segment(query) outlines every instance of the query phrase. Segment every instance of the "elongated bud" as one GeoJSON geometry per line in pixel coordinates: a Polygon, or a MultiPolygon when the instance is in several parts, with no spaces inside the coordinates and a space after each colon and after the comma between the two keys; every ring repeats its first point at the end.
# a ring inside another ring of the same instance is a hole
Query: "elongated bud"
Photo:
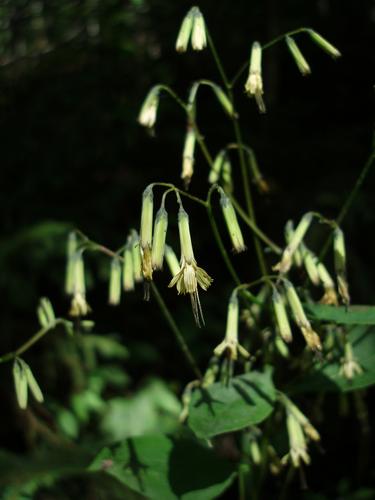
{"type": "Polygon", "coordinates": [[[44,398],[41,390],[30,368],[26,363],[22,361],[26,375],[27,381],[28,386],[34,398],[40,403],[44,402],[44,398]]]}
{"type": "Polygon", "coordinates": [[[262,97],[263,93],[262,68],[261,69],[262,51],[261,45],[259,43],[259,42],[255,41],[252,46],[250,61],[250,65],[248,78],[245,85],[245,90],[251,97],[255,97],[260,113],[265,113],[266,111],[265,105],[262,97]]]}
{"type": "Polygon", "coordinates": [[[277,350],[282,357],[287,358],[289,357],[289,349],[287,345],[281,336],[277,335],[275,338],[275,346],[277,350]]]}
{"type": "Polygon", "coordinates": [[[155,85],[157,86],[152,87],[145,99],[142,105],[140,112],[138,116],[138,122],[143,126],[148,128],[152,128],[155,124],[157,115],[157,111],[159,103],[160,85],[155,85]]]}
{"type": "Polygon", "coordinates": [[[171,247],[167,245],[166,244],[165,252],[165,256],[167,263],[168,266],[172,275],[173,276],[177,275],[180,271],[180,267],[179,262],[175,253],[171,247]]]}
{"type": "Polygon", "coordinates": [[[260,171],[256,157],[253,151],[254,150],[249,149],[248,152],[250,168],[252,173],[253,178],[253,182],[257,185],[259,192],[264,194],[269,192],[270,191],[270,187],[266,180],[264,178],[260,171]]]}
{"type": "Polygon", "coordinates": [[[237,253],[239,253],[246,250],[243,237],[238,221],[236,213],[232,204],[228,196],[224,192],[223,190],[220,190],[221,196],[220,201],[224,217],[226,224],[233,246],[233,250],[237,253]]]}
{"type": "Polygon", "coordinates": [[[181,205],[178,214],[178,224],[180,240],[181,249],[181,253],[185,260],[188,264],[192,264],[194,260],[194,255],[191,238],[189,224],[189,217],[187,213],[181,205]]]}
{"type": "Polygon", "coordinates": [[[320,284],[320,279],[318,269],[318,260],[316,256],[303,244],[301,244],[301,250],[306,271],[309,278],[312,283],[317,286],[320,284]]]}
{"type": "Polygon", "coordinates": [[[296,250],[302,241],[311,223],[313,216],[312,212],[307,212],[302,218],[294,232],[293,236],[287,246],[284,250],[281,260],[273,269],[278,271],[283,274],[288,272],[292,264],[292,258],[296,250]]]}
{"type": "Polygon", "coordinates": [[[51,303],[49,299],[45,297],[44,297],[40,299],[39,305],[37,311],[38,318],[40,323],[43,328],[47,327],[55,322],[56,319],[54,311],[51,303]]]}
{"type": "Polygon", "coordinates": [[[222,149],[216,156],[213,163],[212,167],[209,172],[208,181],[210,184],[214,184],[218,182],[219,180],[226,153],[225,149],[222,149]]]}
{"type": "Polygon", "coordinates": [[[344,233],[340,228],[336,228],[334,232],[334,259],[335,269],[337,277],[338,288],[339,294],[342,300],[345,305],[349,305],[350,299],[347,279],[346,276],[346,253],[344,237],[344,233]]]}
{"type": "Polygon", "coordinates": [[[27,376],[24,367],[19,358],[16,358],[13,364],[13,376],[15,388],[16,396],[18,404],[21,409],[26,409],[27,405],[28,394],[27,389],[27,376]]]}
{"type": "Polygon", "coordinates": [[[324,288],[325,292],[320,302],[324,304],[331,305],[338,305],[338,301],[334,282],[328,271],[322,262],[319,262],[317,267],[319,275],[320,280],[324,288]]]}
{"type": "Polygon", "coordinates": [[[327,53],[335,59],[340,58],[341,54],[336,47],[335,47],[318,33],[311,29],[308,32],[313,41],[321,48],[327,53]]]}
{"type": "Polygon", "coordinates": [[[192,46],[193,50],[199,51],[204,49],[207,45],[207,41],[205,23],[204,18],[201,12],[197,6],[192,8],[194,18],[191,39],[192,46]]]}
{"type": "Polygon", "coordinates": [[[233,189],[232,168],[230,160],[228,155],[227,153],[224,157],[222,167],[222,179],[224,187],[226,192],[232,193],[233,189]]]}
{"type": "Polygon", "coordinates": [[[138,233],[134,230],[131,231],[132,245],[132,257],[133,267],[134,279],[136,283],[142,282],[143,280],[142,269],[141,256],[140,243],[138,233]]]}
{"type": "MultiPolygon", "coordinates": [[[[285,238],[288,245],[291,241],[294,234],[294,227],[293,222],[292,220],[288,220],[285,226],[285,231],[284,229],[285,238]]],[[[297,247],[293,255],[293,261],[297,267],[302,267],[303,261],[302,253],[300,247],[297,247]]]]}
{"type": "Polygon", "coordinates": [[[194,17],[193,9],[190,9],[184,18],[181,25],[176,42],[175,48],[178,53],[186,52],[191,34],[193,25],[194,17]]]}
{"type": "Polygon", "coordinates": [[[152,280],[152,260],[151,256],[152,240],[153,216],[153,196],[152,185],[150,185],[143,191],[142,204],[140,238],[140,242],[142,254],[142,269],[143,275],[146,280],[152,280]]]}
{"type": "Polygon", "coordinates": [[[86,295],[85,272],[82,251],[78,250],[75,254],[73,264],[73,295],[70,309],[69,314],[74,317],[85,316],[91,311],[90,307],[86,301],[86,295]]]}
{"type": "Polygon", "coordinates": [[[255,439],[251,439],[249,445],[250,449],[250,453],[252,460],[254,463],[254,464],[258,465],[261,463],[262,459],[261,453],[260,450],[259,445],[256,439],[254,438],[255,439]]]}
{"type": "Polygon", "coordinates": [[[108,302],[111,305],[115,306],[119,304],[121,299],[121,265],[119,259],[115,257],[112,259],[110,267],[109,293],[108,302]]]}
{"type": "Polygon", "coordinates": [[[152,248],[152,265],[154,270],[160,270],[163,268],[163,264],[165,251],[165,245],[168,223],[168,216],[167,212],[163,206],[158,211],[155,218],[154,232],[152,248]]]}
{"type": "Polygon", "coordinates": [[[303,309],[302,304],[292,283],[284,279],[284,283],[288,300],[294,316],[295,320],[301,331],[309,348],[315,351],[323,349],[319,337],[313,329],[303,309]]]}
{"type": "Polygon", "coordinates": [[[239,307],[238,299],[236,291],[234,291],[230,298],[228,306],[226,330],[224,341],[219,344],[214,350],[214,355],[220,357],[225,351],[227,354],[229,359],[235,361],[238,356],[238,351],[244,358],[248,358],[250,355],[238,342],[239,307]]]}
{"type": "Polygon", "coordinates": [[[282,338],[286,342],[292,342],[292,334],[291,329],[285,307],[281,296],[278,291],[274,288],[272,299],[274,310],[279,332],[282,338]]]}
{"type": "Polygon", "coordinates": [[[68,236],[67,247],[67,260],[66,267],[65,286],[65,290],[66,294],[70,295],[73,293],[74,273],[74,257],[77,250],[77,237],[75,232],[71,232],[68,236]]]}
{"type": "Polygon", "coordinates": [[[231,102],[228,97],[219,85],[216,84],[212,84],[211,86],[219,102],[223,108],[226,113],[231,117],[235,117],[236,115],[234,111],[233,106],[231,102]]]}
{"type": "Polygon", "coordinates": [[[299,467],[303,461],[306,465],[310,464],[310,458],[307,451],[307,445],[306,441],[301,424],[299,422],[292,412],[287,411],[287,426],[289,442],[290,450],[289,452],[292,465],[297,468],[299,467]]]}
{"type": "Polygon", "coordinates": [[[123,270],[123,288],[126,292],[134,290],[135,286],[134,273],[134,264],[133,260],[132,241],[131,237],[129,237],[124,251],[123,270]]]}
{"type": "Polygon", "coordinates": [[[286,36],[286,42],[289,50],[299,70],[303,76],[305,76],[311,73],[311,71],[310,67],[293,38],[289,36],[286,36]]]}
{"type": "Polygon", "coordinates": [[[181,177],[183,179],[186,189],[189,185],[194,171],[194,161],[195,161],[194,157],[196,140],[196,136],[193,128],[189,125],[187,129],[187,134],[186,132],[183,154],[183,161],[181,177]]]}

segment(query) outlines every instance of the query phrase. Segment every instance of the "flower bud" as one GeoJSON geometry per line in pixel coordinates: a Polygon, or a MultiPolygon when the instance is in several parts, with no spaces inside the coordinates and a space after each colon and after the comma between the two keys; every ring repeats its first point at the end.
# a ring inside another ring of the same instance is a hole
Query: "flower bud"
{"type": "Polygon", "coordinates": [[[248,78],[245,85],[245,91],[251,96],[255,97],[258,107],[258,108],[261,113],[265,113],[266,111],[265,105],[262,97],[263,93],[262,71],[261,67],[262,51],[261,45],[257,41],[253,43],[252,48],[250,60],[250,65],[248,78]]]}
{"type": "Polygon", "coordinates": [[[226,225],[233,245],[233,249],[237,254],[247,249],[246,248],[241,230],[238,221],[236,213],[232,204],[228,196],[224,192],[223,190],[220,190],[221,196],[220,201],[226,225]]]}
{"type": "Polygon", "coordinates": [[[309,28],[308,32],[313,41],[321,48],[327,53],[335,59],[336,59],[341,56],[341,53],[335,47],[319,34],[313,30],[309,28]]]}
{"type": "Polygon", "coordinates": [[[133,267],[134,279],[136,283],[143,281],[142,270],[141,256],[140,243],[138,233],[134,230],[131,231],[132,245],[132,257],[133,267]]]}
{"type": "Polygon", "coordinates": [[[346,277],[346,254],[344,237],[344,233],[340,228],[336,228],[333,235],[334,239],[333,245],[334,247],[334,258],[335,270],[337,275],[338,289],[340,296],[342,300],[345,305],[349,305],[350,301],[347,278],[346,277]]]}
{"type": "Polygon", "coordinates": [[[311,460],[308,454],[307,447],[306,439],[304,435],[302,427],[298,420],[292,412],[287,411],[287,427],[289,442],[290,449],[289,454],[292,465],[297,468],[299,467],[303,461],[306,465],[309,465],[311,460]]]}
{"type": "Polygon", "coordinates": [[[51,303],[49,299],[45,297],[44,297],[40,299],[39,305],[37,309],[37,313],[40,324],[43,328],[45,328],[54,323],[56,319],[54,311],[51,303]]]}
{"type": "Polygon", "coordinates": [[[22,360],[21,360],[24,366],[25,374],[26,372],[27,383],[30,390],[34,398],[40,403],[44,402],[44,397],[38,383],[37,382],[29,366],[22,360]]]}
{"type": "Polygon", "coordinates": [[[187,134],[186,132],[183,154],[183,161],[181,177],[183,179],[186,189],[189,185],[194,171],[194,157],[196,138],[195,132],[193,128],[189,125],[187,129],[187,134]]]}
{"type": "Polygon", "coordinates": [[[70,309],[69,314],[74,317],[83,316],[87,315],[91,311],[90,307],[86,301],[86,293],[85,276],[84,263],[82,255],[82,251],[77,251],[74,256],[73,263],[73,295],[70,309]]]}
{"type": "Polygon", "coordinates": [[[175,253],[171,247],[167,245],[166,244],[165,253],[165,257],[169,268],[172,275],[173,276],[177,275],[180,271],[180,267],[179,262],[175,253]]]}
{"type": "MultiPolygon", "coordinates": [[[[294,227],[293,222],[292,220],[288,220],[285,226],[284,233],[287,244],[289,244],[294,234],[294,227]]],[[[298,246],[293,255],[293,261],[297,267],[302,267],[303,262],[302,253],[299,247],[298,246]]]]}
{"type": "Polygon", "coordinates": [[[286,36],[286,42],[289,50],[292,55],[293,58],[296,63],[299,70],[303,76],[305,76],[311,73],[311,71],[310,67],[293,38],[289,36],[286,36]]]}
{"type": "Polygon", "coordinates": [[[222,178],[224,187],[226,192],[232,193],[233,189],[232,170],[232,168],[230,160],[228,155],[226,154],[224,157],[222,167],[222,178]]]}
{"type": "Polygon", "coordinates": [[[121,265],[119,259],[116,257],[112,259],[110,269],[109,292],[108,304],[116,306],[120,303],[121,295],[121,265]]]}
{"type": "Polygon", "coordinates": [[[301,244],[301,250],[306,271],[308,276],[310,280],[314,285],[319,286],[320,280],[318,269],[318,260],[316,256],[308,249],[307,249],[305,245],[301,244]]]}
{"type": "Polygon", "coordinates": [[[214,184],[218,182],[219,179],[226,154],[227,154],[225,149],[222,149],[216,156],[213,163],[212,167],[210,170],[209,174],[208,181],[210,184],[214,184]]]}
{"type": "Polygon", "coordinates": [[[155,85],[157,86],[152,87],[145,99],[142,105],[140,112],[138,116],[138,121],[143,127],[151,128],[155,125],[156,121],[157,112],[159,101],[160,85],[155,85]]]}
{"type": "Polygon", "coordinates": [[[282,338],[286,342],[292,342],[292,334],[288,318],[282,297],[279,293],[275,288],[273,292],[272,299],[275,314],[279,332],[282,338]]]}
{"type": "Polygon", "coordinates": [[[275,346],[277,350],[282,357],[287,358],[289,357],[289,350],[287,345],[281,336],[277,335],[275,338],[275,346]]]}
{"type": "Polygon", "coordinates": [[[13,365],[13,376],[16,395],[18,404],[21,409],[26,409],[27,405],[28,394],[27,389],[27,376],[24,367],[19,358],[15,358],[13,365]]]}
{"type": "Polygon", "coordinates": [[[175,47],[176,51],[181,53],[186,52],[190,37],[193,25],[194,18],[193,9],[190,9],[183,19],[178,35],[175,47]]]}
{"type": "Polygon", "coordinates": [[[155,219],[154,232],[152,248],[152,265],[154,270],[161,270],[163,266],[164,255],[165,251],[165,245],[168,223],[168,216],[167,212],[163,206],[158,210],[155,219]]]}
{"type": "Polygon", "coordinates": [[[320,280],[324,288],[325,292],[320,302],[324,304],[333,305],[338,305],[337,294],[336,295],[335,285],[332,278],[328,272],[328,271],[322,262],[319,262],[317,267],[319,275],[320,280]]]}
{"type": "Polygon", "coordinates": [[[123,287],[124,291],[130,291],[134,290],[135,286],[134,279],[134,266],[133,259],[132,242],[130,237],[125,247],[124,253],[123,268],[123,287]]]}
{"type": "Polygon", "coordinates": [[[181,249],[181,253],[187,263],[190,264],[194,261],[194,255],[191,238],[189,224],[189,216],[181,205],[179,209],[178,218],[178,224],[180,240],[181,249]]]}
{"type": "Polygon", "coordinates": [[[153,196],[152,185],[150,185],[143,191],[142,203],[140,239],[142,262],[142,269],[143,275],[146,280],[152,280],[152,271],[153,273],[151,256],[152,240],[153,216],[153,196]]]}
{"type": "Polygon", "coordinates": [[[273,269],[278,271],[283,274],[288,272],[292,264],[292,258],[296,250],[302,241],[311,223],[313,216],[312,212],[307,212],[302,218],[294,232],[293,236],[287,246],[284,250],[281,260],[278,264],[273,267],[273,269]]]}
{"type": "Polygon", "coordinates": [[[76,233],[73,231],[68,234],[67,249],[67,260],[66,267],[65,286],[65,290],[66,294],[71,295],[73,292],[73,287],[74,275],[73,277],[74,269],[73,271],[74,265],[74,256],[77,250],[77,238],[76,233]]]}
{"type": "Polygon", "coordinates": [[[201,12],[198,7],[194,7],[190,10],[193,12],[194,17],[191,38],[191,41],[193,50],[199,51],[204,49],[207,45],[207,41],[205,23],[204,18],[201,12]]]}
{"type": "Polygon", "coordinates": [[[216,84],[212,84],[211,86],[219,102],[223,108],[226,113],[231,117],[235,117],[236,115],[234,111],[233,106],[231,102],[228,97],[219,85],[216,84]]]}

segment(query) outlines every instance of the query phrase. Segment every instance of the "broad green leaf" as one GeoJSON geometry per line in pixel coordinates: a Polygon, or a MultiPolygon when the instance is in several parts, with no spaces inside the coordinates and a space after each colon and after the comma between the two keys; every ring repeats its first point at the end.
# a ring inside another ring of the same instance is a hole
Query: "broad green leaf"
{"type": "Polygon", "coordinates": [[[348,337],[352,344],[354,357],[361,367],[364,373],[355,376],[351,381],[346,379],[340,374],[341,360],[343,353],[339,352],[331,353],[334,358],[330,361],[325,361],[316,363],[311,371],[300,378],[288,388],[288,392],[293,393],[308,391],[349,391],[364,388],[375,384],[375,328],[361,325],[351,327],[348,337]]]}
{"type": "Polygon", "coordinates": [[[217,497],[230,486],[236,474],[234,465],[217,457],[213,451],[195,441],[187,439],[181,439],[160,435],[132,437],[117,446],[102,449],[89,468],[92,471],[103,471],[116,478],[131,489],[140,493],[151,499],[161,500],[211,500],[217,497]]]}
{"type": "Polygon", "coordinates": [[[251,425],[259,423],[268,417],[272,410],[276,395],[271,378],[271,371],[269,370],[264,373],[254,372],[232,378],[229,387],[217,382],[206,389],[199,388],[194,391],[189,409],[189,417],[188,424],[197,436],[201,438],[210,438],[219,434],[239,430],[251,425]]]}
{"type": "Polygon", "coordinates": [[[27,376],[25,370],[24,365],[20,359],[15,359],[13,366],[13,375],[14,381],[17,400],[18,404],[21,409],[26,409],[27,405],[28,394],[27,383],[27,376]]]}
{"type": "Polygon", "coordinates": [[[334,306],[318,304],[304,304],[304,309],[312,320],[331,322],[339,324],[362,325],[375,325],[375,306],[358,305],[354,305],[347,308],[343,306],[334,306]]]}

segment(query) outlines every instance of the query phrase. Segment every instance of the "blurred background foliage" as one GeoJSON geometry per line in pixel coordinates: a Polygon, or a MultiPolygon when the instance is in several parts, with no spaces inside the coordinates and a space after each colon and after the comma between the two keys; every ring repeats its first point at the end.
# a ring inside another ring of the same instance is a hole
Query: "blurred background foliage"
{"type": "MultiPolygon", "coordinates": [[[[141,193],[147,183],[160,180],[179,183],[181,156],[185,130],[185,118],[169,98],[162,99],[155,137],[148,136],[136,123],[137,113],[149,86],[163,81],[184,97],[195,78],[219,79],[209,53],[180,55],[173,50],[178,25],[191,3],[162,0],[2,0],[0,7],[0,87],[1,193],[0,230],[1,352],[15,348],[38,329],[35,309],[40,296],[49,296],[59,316],[67,314],[69,303],[63,293],[66,234],[75,227],[113,249],[123,245],[128,229],[139,225],[141,193]]],[[[272,187],[268,195],[254,194],[260,227],[280,243],[285,221],[311,209],[335,218],[372,148],[375,2],[343,0],[225,1],[205,0],[199,3],[229,74],[234,74],[247,58],[254,38],[264,42],[288,30],[309,25],[335,43],[344,56],[334,64],[305,38],[300,37],[300,46],[311,65],[313,75],[302,79],[283,44],[264,55],[266,116],[259,116],[254,104],[243,94],[244,77],[236,88],[244,139],[254,148],[262,171],[272,187]]],[[[87,260],[89,301],[94,311],[95,332],[83,333],[76,342],[56,330],[26,355],[47,397],[46,406],[34,405],[22,415],[16,407],[9,365],[0,365],[2,413],[0,431],[2,447],[17,453],[71,440],[85,442],[121,439],[146,432],[172,430],[179,410],[178,394],[191,377],[155,304],[142,302],[142,289],[125,296],[119,309],[107,305],[108,258],[92,254],[87,260]]],[[[188,303],[164,287],[169,282],[165,272],[157,279],[198,361],[204,365],[222,334],[227,298],[232,284],[215,247],[199,207],[189,206],[194,243],[201,263],[215,279],[214,287],[202,300],[208,326],[204,331],[195,330],[188,303]]],[[[369,236],[375,217],[373,192],[375,176],[371,173],[343,225],[347,238],[353,303],[374,303],[375,297],[373,260],[375,240],[369,236]]],[[[198,119],[212,153],[233,140],[230,128],[210,93],[203,90],[199,100],[198,119]]],[[[334,488],[342,477],[353,478],[352,461],[330,464],[331,475],[326,473],[325,488],[334,488]]],[[[236,258],[235,264],[245,281],[258,274],[251,242],[247,254],[236,258]]],[[[198,153],[191,191],[203,196],[207,189],[207,167],[198,153]]],[[[176,222],[172,220],[170,242],[177,243],[176,222]]],[[[346,460],[344,439],[335,450],[346,460]]],[[[311,245],[318,249],[324,235],[318,233],[311,245]]],[[[341,491],[350,491],[351,478],[341,491]]],[[[366,471],[357,471],[358,480],[366,471]]],[[[354,426],[349,418],[343,424],[354,426]]],[[[324,458],[318,457],[321,470],[324,458]]]]}

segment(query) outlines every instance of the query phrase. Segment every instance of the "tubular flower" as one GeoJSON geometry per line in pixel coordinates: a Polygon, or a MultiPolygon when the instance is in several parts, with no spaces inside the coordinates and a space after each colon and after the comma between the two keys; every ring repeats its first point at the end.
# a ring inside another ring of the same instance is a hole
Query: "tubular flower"
{"type": "Polygon", "coordinates": [[[257,41],[253,43],[252,48],[250,62],[250,66],[248,78],[245,85],[245,89],[246,93],[255,98],[260,113],[265,113],[266,111],[265,105],[262,97],[263,93],[262,68],[261,70],[262,49],[260,44],[257,41]]]}
{"type": "Polygon", "coordinates": [[[178,217],[178,223],[180,239],[181,252],[180,269],[170,282],[169,287],[176,286],[178,294],[189,294],[191,299],[193,313],[196,322],[199,327],[204,320],[199,298],[198,285],[206,291],[212,282],[212,278],[201,268],[197,266],[193,251],[189,226],[189,217],[185,210],[180,206],[178,217]]]}

